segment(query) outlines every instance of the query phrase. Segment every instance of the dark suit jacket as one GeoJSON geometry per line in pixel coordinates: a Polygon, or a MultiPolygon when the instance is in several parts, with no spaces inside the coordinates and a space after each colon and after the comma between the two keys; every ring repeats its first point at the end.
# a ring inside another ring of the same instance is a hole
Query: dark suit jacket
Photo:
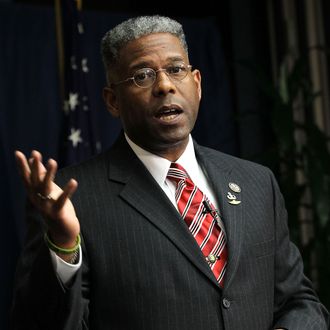
{"type": "Polygon", "coordinates": [[[83,265],[69,286],[64,288],[56,277],[47,248],[43,241],[42,219],[30,212],[28,239],[18,267],[12,317],[14,329],[142,329],[237,330],[244,329],[262,330],[271,329],[277,325],[291,329],[327,329],[327,312],[317,299],[309,281],[303,276],[303,266],[298,250],[289,240],[286,213],[282,198],[272,173],[264,167],[195,145],[198,160],[212,184],[219,203],[228,238],[229,260],[223,291],[218,285],[198,246],[177,211],[122,136],[111,150],[80,165],[64,169],[58,174],[58,182],[62,185],[71,177],[76,178],[80,186],[72,199],[81,225],[83,256],[83,265]],[[229,182],[236,182],[241,188],[241,192],[236,194],[241,203],[237,205],[228,204],[227,196],[229,182]]]}

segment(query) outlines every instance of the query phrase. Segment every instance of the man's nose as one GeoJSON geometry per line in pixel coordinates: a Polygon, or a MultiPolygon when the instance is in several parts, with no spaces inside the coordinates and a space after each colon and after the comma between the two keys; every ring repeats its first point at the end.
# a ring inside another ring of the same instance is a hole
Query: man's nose
{"type": "Polygon", "coordinates": [[[175,93],[176,89],[175,85],[169,76],[166,72],[165,69],[160,69],[156,71],[156,80],[153,87],[153,93],[158,96],[161,95],[165,95],[169,93],[175,93]]]}

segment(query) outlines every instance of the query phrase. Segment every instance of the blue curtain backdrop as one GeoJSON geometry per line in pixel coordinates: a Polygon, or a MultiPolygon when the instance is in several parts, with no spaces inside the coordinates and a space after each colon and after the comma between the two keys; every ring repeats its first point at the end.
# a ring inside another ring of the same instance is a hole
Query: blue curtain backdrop
{"type": "MultiPolygon", "coordinates": [[[[10,302],[14,269],[24,235],[24,214],[25,196],[23,187],[17,173],[13,153],[16,148],[27,154],[33,149],[41,150],[46,160],[50,157],[57,159],[60,141],[61,111],[57,65],[57,56],[54,13],[53,8],[28,6],[9,4],[0,4],[0,172],[0,194],[1,256],[0,329],[6,329],[10,302]]],[[[199,68],[202,74],[203,97],[198,122],[192,134],[199,143],[233,154],[237,154],[236,137],[225,64],[218,27],[213,18],[200,19],[176,18],[183,24],[187,37],[190,54],[190,60],[193,66],[199,68]]],[[[108,114],[103,103],[101,90],[105,83],[103,68],[100,55],[100,40],[107,30],[130,16],[100,12],[84,12],[84,16],[86,48],[90,72],[89,78],[90,104],[98,128],[103,150],[112,144],[120,129],[120,124],[108,114]]]]}

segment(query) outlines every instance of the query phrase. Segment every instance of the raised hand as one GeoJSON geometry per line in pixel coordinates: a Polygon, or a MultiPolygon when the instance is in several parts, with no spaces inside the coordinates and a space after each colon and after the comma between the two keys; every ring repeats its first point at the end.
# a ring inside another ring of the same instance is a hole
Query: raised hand
{"type": "Polygon", "coordinates": [[[29,161],[22,152],[16,150],[15,155],[19,170],[21,176],[28,196],[33,205],[38,209],[45,219],[48,229],[48,235],[55,244],[63,248],[70,248],[76,244],[76,238],[80,231],[80,226],[73,205],[70,200],[70,198],[77,188],[78,184],[73,178],[69,180],[63,189],[54,183],[54,179],[57,171],[57,164],[55,160],[49,159],[45,167],[42,162],[42,155],[37,151],[32,151],[29,161]]]}

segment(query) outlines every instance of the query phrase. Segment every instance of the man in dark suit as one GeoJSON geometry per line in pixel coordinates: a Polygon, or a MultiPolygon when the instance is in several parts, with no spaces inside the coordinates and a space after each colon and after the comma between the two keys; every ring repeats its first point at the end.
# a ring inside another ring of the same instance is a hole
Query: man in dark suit
{"type": "Polygon", "coordinates": [[[190,66],[185,38],[180,23],[164,17],[141,17],[124,22],[107,33],[102,42],[102,51],[109,85],[104,90],[104,99],[111,114],[121,119],[124,131],[110,150],[84,163],[58,171],[55,184],[56,162],[50,159],[44,167],[40,152],[33,151],[28,161],[21,152],[16,152],[17,162],[31,202],[28,237],[18,266],[12,314],[13,329],[221,329],[288,329],[293,330],[328,329],[329,315],[313,291],[310,281],[304,276],[301,258],[297,248],[290,242],[283,199],[272,173],[266,168],[198,145],[190,136],[196,120],[201,96],[201,73],[190,66]],[[195,225],[202,230],[196,234],[186,223],[187,214],[196,220],[192,206],[195,196],[201,196],[199,222],[195,225]],[[183,212],[180,205],[189,181],[196,195],[190,195],[183,212]],[[176,172],[183,176],[176,182],[167,174],[174,165],[176,172]],[[218,244],[220,236],[222,242],[210,252],[205,252],[204,242],[218,244]],[[210,223],[206,233],[202,233],[207,218],[210,223]],[[221,265],[216,276],[215,265],[221,265]]]}

